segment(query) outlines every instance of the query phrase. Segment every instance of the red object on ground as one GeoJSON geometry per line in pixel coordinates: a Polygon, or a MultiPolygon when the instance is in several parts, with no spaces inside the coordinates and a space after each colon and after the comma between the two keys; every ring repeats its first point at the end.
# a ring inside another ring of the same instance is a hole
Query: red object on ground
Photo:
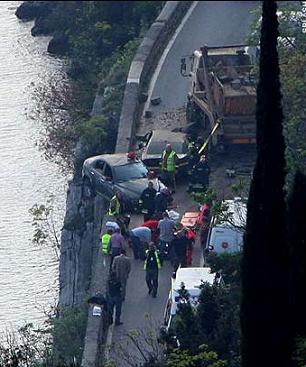
{"type": "Polygon", "coordinates": [[[150,229],[152,233],[152,241],[154,242],[158,242],[159,238],[159,231],[157,227],[158,227],[159,220],[150,219],[143,223],[142,226],[146,227],[150,229]]]}

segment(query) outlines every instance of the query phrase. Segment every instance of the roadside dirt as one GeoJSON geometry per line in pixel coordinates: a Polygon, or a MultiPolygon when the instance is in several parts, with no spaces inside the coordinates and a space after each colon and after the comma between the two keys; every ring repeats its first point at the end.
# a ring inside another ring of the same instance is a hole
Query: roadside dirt
{"type": "Polygon", "coordinates": [[[180,108],[174,111],[166,112],[160,112],[160,113],[152,111],[152,116],[148,118],[144,117],[141,118],[139,126],[137,130],[137,135],[143,135],[150,130],[159,129],[163,129],[172,130],[178,128],[184,127],[186,124],[186,111],[185,107],[180,108]]]}

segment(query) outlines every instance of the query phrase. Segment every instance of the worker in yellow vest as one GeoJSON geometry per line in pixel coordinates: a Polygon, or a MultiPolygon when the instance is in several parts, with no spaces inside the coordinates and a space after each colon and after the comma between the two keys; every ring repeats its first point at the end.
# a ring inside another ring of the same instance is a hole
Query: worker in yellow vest
{"type": "Polygon", "coordinates": [[[105,255],[109,255],[110,253],[110,240],[112,233],[113,235],[113,231],[112,229],[108,229],[106,233],[104,233],[101,237],[101,246],[102,254],[105,255]]]}
{"type": "Polygon", "coordinates": [[[171,186],[173,190],[172,192],[175,192],[176,188],[176,182],[175,178],[176,170],[176,165],[178,158],[176,152],[172,149],[171,144],[167,144],[161,158],[162,162],[161,163],[162,167],[163,177],[166,183],[166,185],[171,186]]]}
{"type": "Polygon", "coordinates": [[[121,193],[118,190],[112,198],[111,198],[109,206],[108,215],[116,218],[120,216],[122,214],[123,210],[123,206],[121,193]]]}
{"type": "Polygon", "coordinates": [[[149,243],[149,248],[146,252],[146,258],[144,264],[144,268],[146,271],[146,281],[148,288],[148,294],[153,296],[151,297],[155,298],[157,297],[158,281],[159,269],[161,268],[161,264],[159,256],[159,253],[156,248],[153,242],[149,243]]]}

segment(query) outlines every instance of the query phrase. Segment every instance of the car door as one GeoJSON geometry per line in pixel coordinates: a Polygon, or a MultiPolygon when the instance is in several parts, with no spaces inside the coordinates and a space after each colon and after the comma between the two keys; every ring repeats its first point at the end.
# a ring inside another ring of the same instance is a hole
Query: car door
{"type": "Polygon", "coordinates": [[[104,182],[103,188],[104,190],[104,194],[103,194],[107,199],[111,199],[114,194],[114,181],[113,173],[111,167],[108,163],[105,163],[103,171],[103,177],[102,175],[104,182]]]}
{"type": "Polygon", "coordinates": [[[96,191],[102,194],[103,194],[104,190],[104,186],[105,182],[103,175],[104,169],[106,163],[102,160],[100,159],[95,162],[93,171],[92,172],[92,183],[96,191]]]}

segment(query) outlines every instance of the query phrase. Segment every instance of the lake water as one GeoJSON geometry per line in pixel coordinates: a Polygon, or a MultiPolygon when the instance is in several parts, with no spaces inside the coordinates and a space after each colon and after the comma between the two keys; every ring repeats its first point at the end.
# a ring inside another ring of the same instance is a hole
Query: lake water
{"type": "Polygon", "coordinates": [[[19,2],[9,1],[0,1],[0,122],[0,260],[0,331],[10,328],[16,328],[26,322],[40,322],[45,319],[45,311],[49,310],[49,305],[56,305],[58,290],[58,264],[52,248],[38,246],[32,243],[33,228],[31,216],[28,211],[35,203],[44,204],[50,193],[55,195],[56,227],[61,228],[65,207],[67,177],[60,173],[57,166],[45,160],[42,154],[35,145],[39,136],[39,124],[27,118],[26,111],[31,109],[32,101],[31,96],[33,85],[48,80],[51,76],[58,77],[58,72],[63,66],[63,62],[51,57],[46,53],[48,38],[44,37],[35,38],[29,33],[33,23],[24,23],[18,20],[14,14],[19,2]]]}

